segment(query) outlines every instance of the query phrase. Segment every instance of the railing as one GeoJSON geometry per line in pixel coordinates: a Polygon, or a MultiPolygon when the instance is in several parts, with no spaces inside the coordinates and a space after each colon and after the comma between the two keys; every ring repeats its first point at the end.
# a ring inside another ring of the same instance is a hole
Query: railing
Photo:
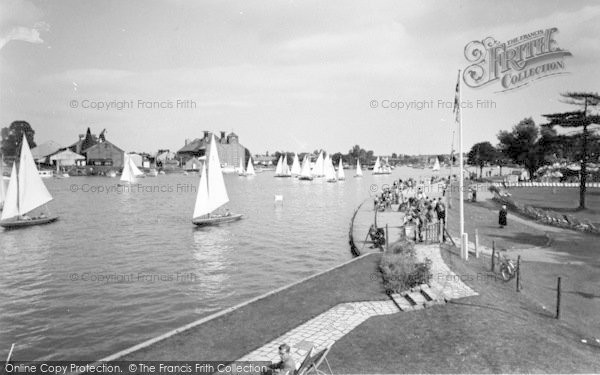
{"type": "Polygon", "coordinates": [[[419,227],[414,224],[406,224],[400,227],[400,234],[401,238],[417,241],[421,240],[425,242],[432,242],[436,243],[441,242],[441,238],[444,236],[442,232],[443,228],[442,222],[438,221],[439,222],[431,223],[427,224],[422,227],[419,234],[419,227]]]}

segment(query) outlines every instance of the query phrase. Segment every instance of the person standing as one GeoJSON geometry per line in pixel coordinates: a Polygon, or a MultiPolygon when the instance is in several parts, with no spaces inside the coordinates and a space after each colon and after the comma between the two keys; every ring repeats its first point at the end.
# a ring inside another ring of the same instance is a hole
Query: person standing
{"type": "Polygon", "coordinates": [[[507,225],[507,210],[506,205],[502,205],[502,207],[499,212],[499,222],[500,228],[505,228],[503,227],[507,225]]]}
{"type": "Polygon", "coordinates": [[[445,206],[442,200],[440,199],[435,207],[435,210],[437,215],[438,221],[440,224],[440,229],[442,233],[442,241],[445,242],[446,240],[445,233],[446,217],[445,206]]]}

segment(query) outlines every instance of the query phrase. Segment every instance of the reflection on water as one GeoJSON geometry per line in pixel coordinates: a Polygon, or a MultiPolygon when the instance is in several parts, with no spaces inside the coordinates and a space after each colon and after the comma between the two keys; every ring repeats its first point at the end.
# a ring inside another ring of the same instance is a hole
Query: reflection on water
{"type": "Polygon", "coordinates": [[[391,184],[394,178],[405,178],[419,170],[397,169],[391,176],[375,176],[365,173],[365,177],[332,184],[319,179],[310,182],[276,178],[269,171],[249,178],[225,174],[232,212],[245,214],[243,220],[217,227],[197,228],[190,222],[197,191],[177,188],[183,186],[198,186],[198,176],[166,175],[140,180],[141,185],[171,189],[168,193],[141,191],[92,193],[72,190],[72,185],[114,186],[119,181],[106,177],[78,177],[44,180],[55,200],[48,205],[60,218],[53,224],[11,231],[0,231],[0,348],[8,348],[15,342],[14,358],[21,360],[52,359],[73,359],[95,360],[220,310],[331,267],[351,258],[347,238],[349,221],[356,206],[373,192],[371,185],[391,184]],[[284,196],[283,204],[273,204],[276,193],[284,196]]]}

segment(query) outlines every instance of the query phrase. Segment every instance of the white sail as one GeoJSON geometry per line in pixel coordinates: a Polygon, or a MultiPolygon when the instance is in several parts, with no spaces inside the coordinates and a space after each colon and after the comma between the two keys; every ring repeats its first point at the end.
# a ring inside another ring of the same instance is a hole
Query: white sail
{"type": "Polygon", "coordinates": [[[246,170],[246,174],[249,175],[254,175],[256,174],[253,166],[251,156],[248,161],[248,162],[246,170]]]}
{"type": "Polygon", "coordinates": [[[19,208],[19,213],[22,215],[52,200],[53,199],[42,180],[37,169],[27,141],[24,135],[23,139],[20,158],[18,178],[19,208]]]}
{"type": "Polygon", "coordinates": [[[0,207],[1,209],[5,200],[6,193],[4,181],[3,170],[3,166],[4,162],[3,160],[3,156],[1,156],[0,159],[0,207]]]}
{"type": "Polygon", "coordinates": [[[290,168],[287,162],[287,155],[285,155],[283,159],[282,170],[282,175],[287,176],[291,176],[291,173],[290,168]]]}
{"type": "Polygon", "coordinates": [[[215,210],[229,201],[219,159],[216,143],[216,141],[213,134],[211,139],[210,152],[208,156],[208,190],[209,202],[208,206],[211,212],[215,210]]]}
{"type": "Polygon", "coordinates": [[[314,176],[321,177],[325,175],[325,170],[324,172],[325,165],[323,157],[323,153],[322,150],[319,154],[312,171],[312,175],[314,176]]]}
{"type": "Polygon", "coordinates": [[[136,177],[144,175],[144,173],[138,169],[138,168],[135,164],[132,158],[130,156],[129,161],[131,171],[134,177],[136,177]]]}
{"type": "Polygon", "coordinates": [[[335,170],[332,163],[332,159],[328,153],[325,163],[325,178],[328,180],[332,181],[336,180],[335,170]]]}
{"type": "Polygon", "coordinates": [[[339,162],[337,174],[337,179],[340,180],[344,180],[345,178],[345,174],[343,168],[342,162],[342,158],[340,156],[339,162]]]}
{"type": "Polygon", "coordinates": [[[246,173],[245,172],[243,164],[243,161],[241,157],[240,160],[238,173],[242,174],[246,173]]]}
{"type": "Polygon", "coordinates": [[[295,153],[293,162],[291,170],[291,174],[294,175],[299,175],[301,172],[301,168],[299,160],[298,155],[295,153]]]}
{"type": "Polygon", "coordinates": [[[280,155],[280,158],[278,160],[275,172],[275,175],[281,175],[282,173],[283,163],[283,159],[280,155]]]}
{"type": "Polygon", "coordinates": [[[360,162],[358,158],[357,160],[356,175],[358,176],[362,176],[363,174],[362,170],[360,166],[360,162]]]}
{"type": "Polygon", "coordinates": [[[201,171],[201,175],[199,183],[195,206],[194,209],[193,218],[208,214],[211,212],[209,205],[209,200],[207,180],[207,173],[205,163],[202,163],[201,171]]]}
{"type": "Polygon", "coordinates": [[[120,180],[126,182],[130,183],[134,183],[135,181],[135,177],[131,168],[131,161],[130,163],[131,158],[125,153],[124,152],[123,167],[123,168],[120,180]]]}
{"type": "Polygon", "coordinates": [[[440,170],[440,166],[438,158],[436,157],[434,165],[432,169],[434,170],[432,171],[438,171],[440,170]]]}
{"type": "Polygon", "coordinates": [[[17,171],[14,163],[12,169],[8,187],[6,193],[6,198],[1,217],[0,218],[2,220],[8,219],[19,215],[18,202],[18,194],[17,171]]]}
{"type": "Polygon", "coordinates": [[[311,174],[310,161],[309,157],[306,155],[303,162],[302,167],[300,174],[301,177],[311,177],[311,174]]]}
{"type": "Polygon", "coordinates": [[[373,173],[381,173],[381,166],[379,157],[377,157],[373,170],[373,173]]]}

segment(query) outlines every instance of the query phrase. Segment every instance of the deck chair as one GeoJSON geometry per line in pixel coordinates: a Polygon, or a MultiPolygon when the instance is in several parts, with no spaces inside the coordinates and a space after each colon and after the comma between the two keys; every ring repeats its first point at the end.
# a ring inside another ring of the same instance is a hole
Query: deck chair
{"type": "Polygon", "coordinates": [[[304,374],[309,374],[314,373],[318,375],[326,375],[327,373],[319,369],[319,367],[324,361],[326,364],[330,374],[334,374],[333,373],[326,357],[332,346],[328,346],[328,347],[324,349],[316,354],[311,358],[311,362],[308,369],[304,374]]]}
{"type": "Polygon", "coordinates": [[[313,362],[312,360],[312,356],[314,351],[314,346],[310,348],[304,359],[296,371],[295,370],[293,375],[304,375],[308,368],[313,362]]]}

